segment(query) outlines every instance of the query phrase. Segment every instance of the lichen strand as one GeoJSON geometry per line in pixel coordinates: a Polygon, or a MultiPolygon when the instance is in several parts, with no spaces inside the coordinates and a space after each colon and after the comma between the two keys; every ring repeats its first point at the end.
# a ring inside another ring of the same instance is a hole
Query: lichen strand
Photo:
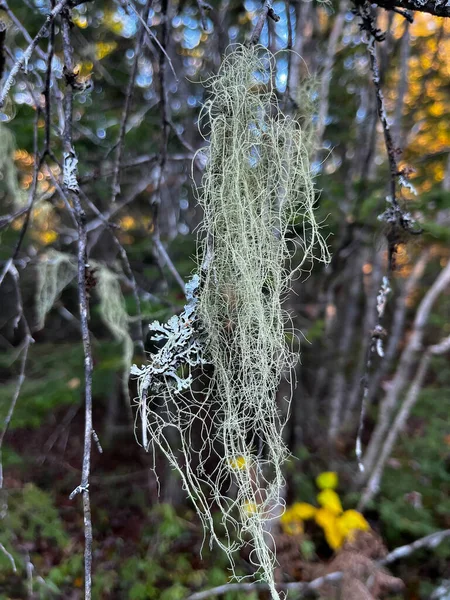
{"type": "Polygon", "coordinates": [[[200,122],[210,138],[205,151],[206,169],[197,197],[205,214],[200,235],[198,263],[201,282],[195,312],[202,335],[202,359],[210,364],[208,384],[186,398],[169,372],[166,387],[158,390],[151,402],[144,403],[150,442],[159,446],[180,473],[186,490],[211,536],[228,554],[233,568],[233,552],[245,545],[251,547],[250,558],[262,580],[268,581],[273,599],[279,598],[273,579],[275,551],[269,523],[281,513],[282,465],[289,454],[281,436],[289,410],[290,397],[281,399],[282,406],[277,404],[277,391],[282,375],[289,379],[296,357],[286,342],[289,319],[282,306],[292,275],[311,268],[314,248],[319,247],[319,260],[327,261],[328,252],[314,215],[314,189],[305,137],[299,123],[280,113],[273,87],[275,58],[264,49],[236,46],[225,58],[218,74],[206,82],[210,97],[203,107],[200,122]],[[221,511],[220,526],[214,525],[211,513],[214,507],[221,511]],[[170,444],[168,432],[177,431],[175,443],[170,444]]]}

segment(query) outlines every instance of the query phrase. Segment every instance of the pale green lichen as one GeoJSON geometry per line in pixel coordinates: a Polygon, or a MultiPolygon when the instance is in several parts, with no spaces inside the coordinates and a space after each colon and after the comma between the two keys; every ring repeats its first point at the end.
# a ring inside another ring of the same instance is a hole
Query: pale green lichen
{"type": "Polygon", "coordinates": [[[5,125],[0,122],[0,178],[1,184],[0,191],[4,191],[8,200],[17,207],[22,207],[26,202],[27,196],[19,185],[17,169],[14,161],[15,145],[14,136],[5,125]]]}
{"type": "Polygon", "coordinates": [[[200,236],[198,261],[201,283],[196,310],[203,346],[203,359],[212,365],[206,384],[201,376],[189,394],[179,392],[168,377],[164,388],[151,389],[139,400],[149,439],[148,446],[158,446],[180,474],[185,488],[212,539],[227,553],[234,569],[233,553],[243,545],[251,546],[250,559],[263,580],[268,582],[273,599],[279,598],[274,582],[275,550],[269,522],[279,516],[283,501],[280,493],[284,484],[282,466],[288,455],[282,436],[291,398],[277,399],[278,386],[283,375],[289,379],[297,358],[286,342],[289,317],[282,306],[293,275],[311,267],[314,249],[318,248],[319,260],[328,261],[328,251],[315,217],[314,206],[315,196],[309,161],[310,141],[296,121],[281,114],[272,85],[274,58],[265,49],[237,46],[225,58],[218,74],[205,83],[211,94],[202,111],[200,122],[208,127],[209,144],[204,153],[207,167],[197,196],[204,213],[200,236]],[[220,526],[214,523],[212,513],[215,508],[221,512],[220,526]],[[300,235],[294,235],[293,224],[300,235]]]}
{"type": "MultiPolygon", "coordinates": [[[[130,318],[127,312],[118,274],[98,261],[90,261],[90,267],[95,283],[94,289],[99,301],[99,316],[116,341],[122,344],[123,351],[122,356],[124,368],[123,383],[124,396],[128,398],[128,387],[129,373],[132,361],[134,345],[129,332],[130,318]]],[[[76,278],[77,270],[77,262],[74,256],[51,249],[41,256],[37,264],[37,284],[35,301],[37,321],[37,329],[44,327],[46,315],[52,308],[64,289],[76,278]]]]}

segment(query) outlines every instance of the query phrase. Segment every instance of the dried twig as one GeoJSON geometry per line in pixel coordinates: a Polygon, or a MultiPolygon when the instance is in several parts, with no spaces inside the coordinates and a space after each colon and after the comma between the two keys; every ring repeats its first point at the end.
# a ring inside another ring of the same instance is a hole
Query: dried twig
{"type": "Polygon", "coordinates": [[[70,0],[60,0],[47,16],[45,21],[36,35],[24,52],[13,66],[0,92],[0,108],[2,107],[19,71],[23,68],[26,70],[28,62],[32,55],[34,50],[39,42],[44,36],[55,19],[64,9],[70,2],[70,0]]]}
{"type": "Polygon", "coordinates": [[[379,565],[386,565],[408,556],[414,552],[423,548],[435,548],[446,539],[450,537],[450,529],[435,532],[417,540],[416,540],[410,544],[399,547],[390,552],[385,558],[379,561],[379,565]]]}
{"type": "Polygon", "coordinates": [[[84,446],[81,483],[71,495],[71,499],[78,493],[82,493],[83,503],[85,542],[84,560],[85,574],[85,600],[91,600],[92,576],[92,527],[90,503],[89,483],[92,437],[93,433],[92,420],[92,382],[93,364],[89,328],[89,311],[86,284],[87,248],[86,216],[78,195],[78,185],[76,177],[76,156],[72,143],[73,97],[73,91],[76,77],[74,73],[73,51],[70,35],[70,17],[66,12],[63,16],[62,31],[66,82],[67,86],[64,101],[65,125],[63,139],[65,157],[64,166],[64,183],[72,202],[78,229],[78,264],[77,275],[81,330],[84,354],[85,386],[85,423],[84,446]]]}
{"type": "Polygon", "coordinates": [[[384,97],[381,85],[381,78],[375,43],[385,40],[385,35],[377,28],[375,16],[373,15],[370,3],[366,0],[362,5],[358,5],[354,10],[361,20],[360,28],[367,32],[368,37],[367,46],[369,54],[370,66],[376,95],[378,116],[382,126],[385,144],[390,170],[390,194],[386,201],[390,204],[383,214],[377,217],[389,225],[389,230],[386,235],[388,243],[389,257],[389,268],[393,269],[395,262],[395,257],[399,240],[399,231],[403,231],[409,234],[417,235],[422,233],[422,230],[408,212],[404,211],[400,206],[397,194],[397,187],[405,187],[414,191],[413,186],[407,181],[408,170],[399,168],[398,161],[401,151],[395,144],[387,117],[384,97]]]}
{"type": "Polygon", "coordinates": [[[116,145],[116,154],[114,162],[111,202],[112,204],[115,200],[120,191],[119,178],[126,127],[130,108],[134,90],[139,61],[141,57],[141,52],[145,31],[144,27],[148,20],[149,13],[153,0],[147,0],[146,4],[143,10],[143,16],[139,15],[141,22],[141,27],[137,37],[134,52],[134,58],[128,83],[125,95],[125,101],[122,113],[119,135],[116,145]]]}
{"type": "Polygon", "coordinates": [[[17,573],[17,570],[14,558],[6,549],[3,545],[3,544],[0,543],[0,549],[10,562],[14,573],[17,573]]]}
{"type": "Polygon", "coordinates": [[[178,80],[172,61],[166,51],[166,49],[162,43],[160,43],[156,35],[152,32],[147,23],[137,11],[133,5],[129,0],[122,0],[122,5],[124,5],[128,8],[131,9],[141,22],[145,30],[152,40],[156,43],[160,50],[164,55],[171,69],[176,81],[178,80]]]}
{"type": "Polygon", "coordinates": [[[365,468],[365,476],[360,478],[362,482],[367,481],[370,477],[386,441],[386,436],[391,426],[392,416],[397,406],[400,395],[411,377],[417,354],[421,350],[425,326],[429,318],[433,304],[450,283],[450,260],[428,290],[418,308],[410,337],[401,355],[395,376],[390,383],[389,389],[380,405],[378,421],[365,454],[363,463],[365,468]]]}
{"type": "MultiPolygon", "coordinates": [[[[376,562],[377,565],[382,566],[390,564],[402,558],[409,556],[414,552],[423,548],[435,548],[446,539],[450,537],[450,529],[439,531],[419,539],[410,544],[395,549],[382,559],[376,562]]],[[[241,591],[246,592],[264,591],[268,590],[268,585],[263,583],[229,583],[220,586],[192,594],[185,600],[204,600],[216,596],[222,596],[228,593],[241,591]]],[[[325,583],[336,583],[342,580],[344,572],[333,572],[308,582],[295,582],[282,584],[278,584],[277,587],[280,591],[286,591],[303,593],[320,589],[325,583]]]]}
{"type": "Polygon", "coordinates": [[[374,3],[387,10],[394,10],[395,12],[404,11],[400,14],[406,18],[405,11],[416,11],[428,13],[435,16],[442,17],[450,17],[450,7],[448,3],[444,2],[438,2],[434,0],[375,0],[374,3]]]}
{"type": "Polygon", "coordinates": [[[430,362],[433,355],[439,355],[447,352],[450,348],[450,335],[438,344],[428,347],[422,355],[413,380],[387,436],[367,484],[359,504],[359,509],[363,510],[376,494],[379,489],[379,487],[386,463],[394,448],[396,442],[400,433],[404,427],[411,411],[417,401],[428,371],[430,362]]]}
{"type": "Polygon", "coordinates": [[[30,345],[34,342],[28,323],[24,316],[22,298],[19,285],[19,274],[15,266],[12,262],[9,266],[8,271],[12,277],[15,284],[17,297],[17,307],[16,324],[22,323],[25,331],[25,336],[21,346],[21,350],[22,356],[19,375],[11,402],[0,433],[0,491],[3,487],[2,447],[4,439],[10,424],[20,393],[22,387],[25,380],[25,372],[30,345]]]}
{"type": "MultiPolygon", "coordinates": [[[[262,583],[228,583],[211,589],[195,593],[189,596],[186,600],[204,600],[216,596],[222,596],[231,592],[245,592],[264,591],[268,590],[268,584],[262,583]]],[[[334,572],[318,578],[310,582],[298,582],[279,584],[276,587],[281,591],[287,591],[304,592],[318,589],[326,583],[337,582],[341,580],[343,576],[343,572],[334,572]]]]}
{"type": "Polygon", "coordinates": [[[265,23],[268,17],[272,19],[273,21],[278,22],[280,19],[279,15],[275,13],[272,4],[269,0],[265,0],[264,4],[250,38],[248,41],[248,45],[253,45],[258,43],[260,37],[265,23]]]}

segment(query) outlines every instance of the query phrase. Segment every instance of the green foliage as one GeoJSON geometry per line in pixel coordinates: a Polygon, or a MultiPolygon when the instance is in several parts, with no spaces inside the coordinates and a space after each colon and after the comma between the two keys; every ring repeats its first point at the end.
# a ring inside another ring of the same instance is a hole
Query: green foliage
{"type": "MultiPolygon", "coordinates": [[[[72,344],[42,344],[31,346],[26,378],[10,424],[10,430],[28,427],[35,428],[39,427],[52,411],[64,406],[80,402],[83,385],[83,351],[80,343],[72,344]]],[[[119,345],[106,342],[100,345],[94,346],[93,351],[97,363],[93,379],[93,395],[103,395],[115,385],[114,375],[122,364],[122,351],[119,345]]],[[[16,381],[14,377],[0,387],[0,419],[5,416],[16,385],[16,381]]],[[[10,359],[7,354],[0,355],[0,364],[7,365],[10,359]]]]}
{"type": "MultiPolygon", "coordinates": [[[[438,529],[445,528],[446,517],[450,512],[450,475],[447,464],[450,453],[448,433],[448,415],[450,411],[450,389],[443,386],[423,390],[411,416],[408,433],[403,434],[394,453],[394,458],[401,462],[397,465],[387,467],[384,474],[379,502],[383,534],[388,543],[393,546],[405,543],[405,538],[412,539],[428,534],[438,529]],[[410,493],[418,493],[419,503],[414,503],[410,493]]],[[[433,364],[440,367],[436,372],[446,380],[449,376],[448,362],[443,357],[437,357],[433,364]]]]}
{"type": "MultiPolygon", "coordinates": [[[[19,590],[26,579],[25,566],[21,549],[25,546],[29,553],[31,562],[40,571],[43,562],[40,549],[42,545],[52,548],[53,552],[60,553],[68,546],[69,538],[51,495],[30,483],[21,488],[14,488],[9,490],[5,499],[7,503],[5,513],[2,519],[2,530],[0,534],[0,541],[7,550],[13,556],[18,572],[18,576],[12,576],[12,568],[10,560],[0,551],[0,590],[14,590],[16,582],[19,590]]],[[[50,581],[49,585],[42,586],[40,598],[50,598],[51,590],[57,591],[59,587],[50,581]]]]}
{"type": "Polygon", "coordinates": [[[54,505],[51,495],[41,490],[30,483],[25,485],[22,489],[17,490],[13,489],[8,492],[8,514],[9,528],[16,533],[20,535],[23,540],[30,541],[36,541],[37,538],[42,537],[53,540],[58,546],[62,547],[68,543],[68,537],[62,525],[62,522],[54,505]]]}

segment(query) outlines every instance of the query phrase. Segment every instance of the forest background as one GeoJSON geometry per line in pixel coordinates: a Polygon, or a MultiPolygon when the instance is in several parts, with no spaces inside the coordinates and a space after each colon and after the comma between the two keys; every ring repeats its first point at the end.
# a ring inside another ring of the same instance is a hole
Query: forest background
{"type": "MultiPolygon", "coordinates": [[[[83,476],[85,375],[75,268],[80,237],[79,215],[67,195],[72,181],[63,181],[65,101],[69,88],[73,103],[72,138],[77,157],[80,207],[86,212],[87,288],[93,363],[92,398],[94,437],[89,485],[93,531],[93,597],[177,600],[228,582],[227,559],[206,544],[200,557],[203,534],[177,476],[160,456],[145,452],[135,441],[134,382],[127,377],[130,362],[142,363],[143,350],[154,352],[147,325],[182,311],[185,285],[195,267],[196,230],[202,218],[193,190],[193,180],[200,184],[205,165],[196,151],[208,143],[199,132],[198,113],[208,93],[202,83],[216,71],[230,44],[256,39],[276,54],[275,85],[282,110],[301,120],[314,113],[309,152],[317,189],[317,211],[333,260],[296,280],[285,304],[301,336],[292,411],[284,437],[293,457],[287,465],[285,497],[289,513],[278,533],[279,581],[304,582],[329,571],[345,540],[332,541],[326,530],[293,509],[301,503],[315,505],[321,473],[338,473],[333,484],[345,509],[358,509],[389,551],[450,527],[450,361],[450,262],[450,21],[441,3],[380,2],[380,7],[340,3],[221,1],[88,2],[61,8],[40,36],[47,15],[62,4],[36,0],[0,1],[0,74],[3,106],[0,111],[0,301],[0,419],[1,470],[0,591],[2,598],[82,598],[84,527],[80,497],[68,498],[83,476]],[[365,472],[360,474],[354,451],[360,428],[365,472]],[[361,28],[363,10],[369,10],[373,29],[361,28]],[[17,61],[28,71],[18,70],[7,91],[8,77],[17,61]],[[390,214],[393,185],[400,213],[390,214]],[[29,56],[23,53],[37,34],[38,43],[29,56]],[[73,52],[68,54],[64,36],[69,35],[73,52]]],[[[392,598],[446,598],[450,592],[448,532],[432,550],[420,549],[388,567],[406,586],[399,592],[390,580],[370,597],[386,593],[392,598]]],[[[263,597],[265,592],[229,589],[227,600],[263,597]]],[[[245,552],[236,558],[239,573],[251,573],[245,552]]]]}

